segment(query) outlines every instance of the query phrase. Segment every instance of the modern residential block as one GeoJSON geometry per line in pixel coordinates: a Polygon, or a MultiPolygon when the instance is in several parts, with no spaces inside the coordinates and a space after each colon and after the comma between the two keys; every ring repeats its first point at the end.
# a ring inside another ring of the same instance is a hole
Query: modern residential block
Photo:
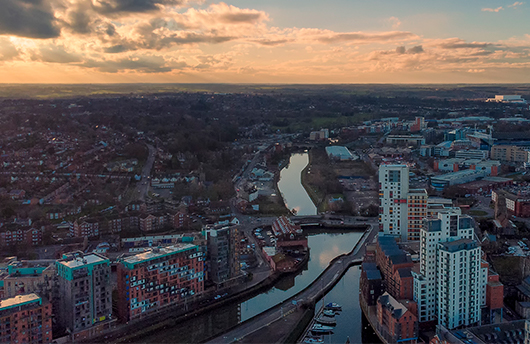
{"type": "Polygon", "coordinates": [[[58,277],[60,300],[57,312],[59,325],[74,333],[88,329],[112,318],[112,308],[110,276],[110,259],[96,253],[85,254],[79,251],[64,254],[62,259],[56,262],[58,277]]]}
{"type": "Polygon", "coordinates": [[[207,242],[207,249],[208,253],[207,268],[208,279],[219,285],[239,275],[240,271],[238,241],[238,231],[237,226],[221,226],[203,229],[203,234],[207,242]]]}
{"type": "Polygon", "coordinates": [[[418,317],[420,323],[434,322],[437,318],[439,323],[450,329],[460,326],[469,326],[480,321],[481,317],[481,308],[485,303],[485,297],[487,278],[487,267],[481,267],[481,250],[473,238],[474,232],[474,223],[471,217],[461,215],[460,208],[447,208],[439,211],[436,218],[426,218],[420,233],[420,264],[419,271],[413,271],[414,283],[414,299],[418,305],[418,317]]]}
{"type": "Polygon", "coordinates": [[[41,343],[46,344],[52,342],[52,311],[51,304],[42,300],[42,298],[35,294],[29,294],[6,299],[0,301],[0,343],[41,343]]]}
{"type": "Polygon", "coordinates": [[[121,260],[118,265],[118,313],[121,321],[127,321],[137,318],[154,311],[159,311],[162,307],[178,303],[188,297],[204,292],[204,268],[205,254],[198,245],[188,244],[176,244],[171,246],[156,248],[121,260]]]}
{"type": "Polygon", "coordinates": [[[407,165],[381,165],[379,168],[379,185],[380,211],[379,224],[384,233],[399,237],[402,241],[406,241],[408,237],[408,206],[407,201],[409,190],[409,169],[407,165]]]}

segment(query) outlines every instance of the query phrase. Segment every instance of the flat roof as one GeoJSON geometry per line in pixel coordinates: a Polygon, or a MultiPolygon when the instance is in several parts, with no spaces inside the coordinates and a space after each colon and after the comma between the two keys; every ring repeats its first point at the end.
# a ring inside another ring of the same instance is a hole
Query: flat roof
{"type": "Polygon", "coordinates": [[[15,297],[7,299],[1,300],[0,303],[0,311],[30,303],[35,302],[41,302],[41,298],[37,295],[33,293],[31,294],[23,295],[19,295],[15,297]]]}
{"type": "Polygon", "coordinates": [[[431,180],[435,180],[450,181],[462,178],[467,176],[478,175],[479,177],[483,175],[485,173],[479,170],[462,170],[460,171],[454,172],[436,176],[431,177],[431,180]]]}
{"type": "Polygon", "coordinates": [[[478,247],[477,243],[475,240],[471,239],[460,239],[458,240],[449,242],[445,242],[441,243],[440,244],[444,250],[451,252],[455,252],[460,251],[466,249],[473,249],[478,247]]]}
{"type": "Polygon", "coordinates": [[[81,257],[77,257],[70,260],[66,260],[58,261],[58,263],[72,269],[83,266],[98,263],[103,262],[106,260],[95,254],[86,254],[88,255],[84,255],[81,257]]]}
{"type": "Polygon", "coordinates": [[[329,146],[325,148],[325,149],[328,155],[329,155],[342,158],[347,158],[352,159],[353,157],[352,153],[346,147],[342,146],[329,146]]]}
{"type": "Polygon", "coordinates": [[[166,256],[192,249],[197,247],[197,245],[189,244],[174,244],[174,245],[158,248],[154,248],[149,251],[143,252],[123,259],[122,262],[129,264],[134,265],[166,256]]]}

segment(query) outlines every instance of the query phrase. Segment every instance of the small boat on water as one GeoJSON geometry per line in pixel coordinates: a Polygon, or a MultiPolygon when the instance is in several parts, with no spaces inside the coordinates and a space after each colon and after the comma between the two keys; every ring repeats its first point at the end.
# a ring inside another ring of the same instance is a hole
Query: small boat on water
{"type": "Polygon", "coordinates": [[[325,310],[326,309],[337,311],[341,311],[342,309],[340,305],[336,303],[329,303],[325,306],[325,310]]]}
{"type": "Polygon", "coordinates": [[[339,314],[337,313],[335,313],[337,312],[331,309],[324,309],[323,312],[324,315],[329,316],[334,316],[339,314]]]}
{"type": "Polygon", "coordinates": [[[315,319],[317,323],[319,323],[325,325],[335,326],[336,324],[336,320],[334,316],[329,316],[322,314],[317,318],[315,319]]]}
{"type": "Polygon", "coordinates": [[[335,328],[331,326],[328,326],[317,323],[316,325],[315,323],[311,329],[312,332],[319,333],[329,333],[335,328]]]}

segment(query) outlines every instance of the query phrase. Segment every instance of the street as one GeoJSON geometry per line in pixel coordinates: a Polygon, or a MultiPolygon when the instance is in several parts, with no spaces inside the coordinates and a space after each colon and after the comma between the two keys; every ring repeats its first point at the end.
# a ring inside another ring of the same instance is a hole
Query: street
{"type": "Polygon", "coordinates": [[[137,190],[135,194],[136,198],[141,201],[144,201],[150,186],[151,172],[154,163],[156,150],[152,145],[146,144],[149,151],[147,160],[141,172],[142,178],[138,183],[137,181],[136,190],[137,190]]]}

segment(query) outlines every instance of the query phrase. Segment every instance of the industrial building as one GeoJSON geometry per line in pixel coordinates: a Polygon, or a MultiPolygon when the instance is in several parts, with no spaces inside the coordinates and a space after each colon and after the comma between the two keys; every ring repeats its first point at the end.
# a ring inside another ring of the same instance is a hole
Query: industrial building
{"type": "Polygon", "coordinates": [[[352,154],[348,149],[347,147],[341,146],[329,146],[325,148],[325,149],[329,159],[334,160],[343,161],[354,160],[358,158],[352,154]]]}

